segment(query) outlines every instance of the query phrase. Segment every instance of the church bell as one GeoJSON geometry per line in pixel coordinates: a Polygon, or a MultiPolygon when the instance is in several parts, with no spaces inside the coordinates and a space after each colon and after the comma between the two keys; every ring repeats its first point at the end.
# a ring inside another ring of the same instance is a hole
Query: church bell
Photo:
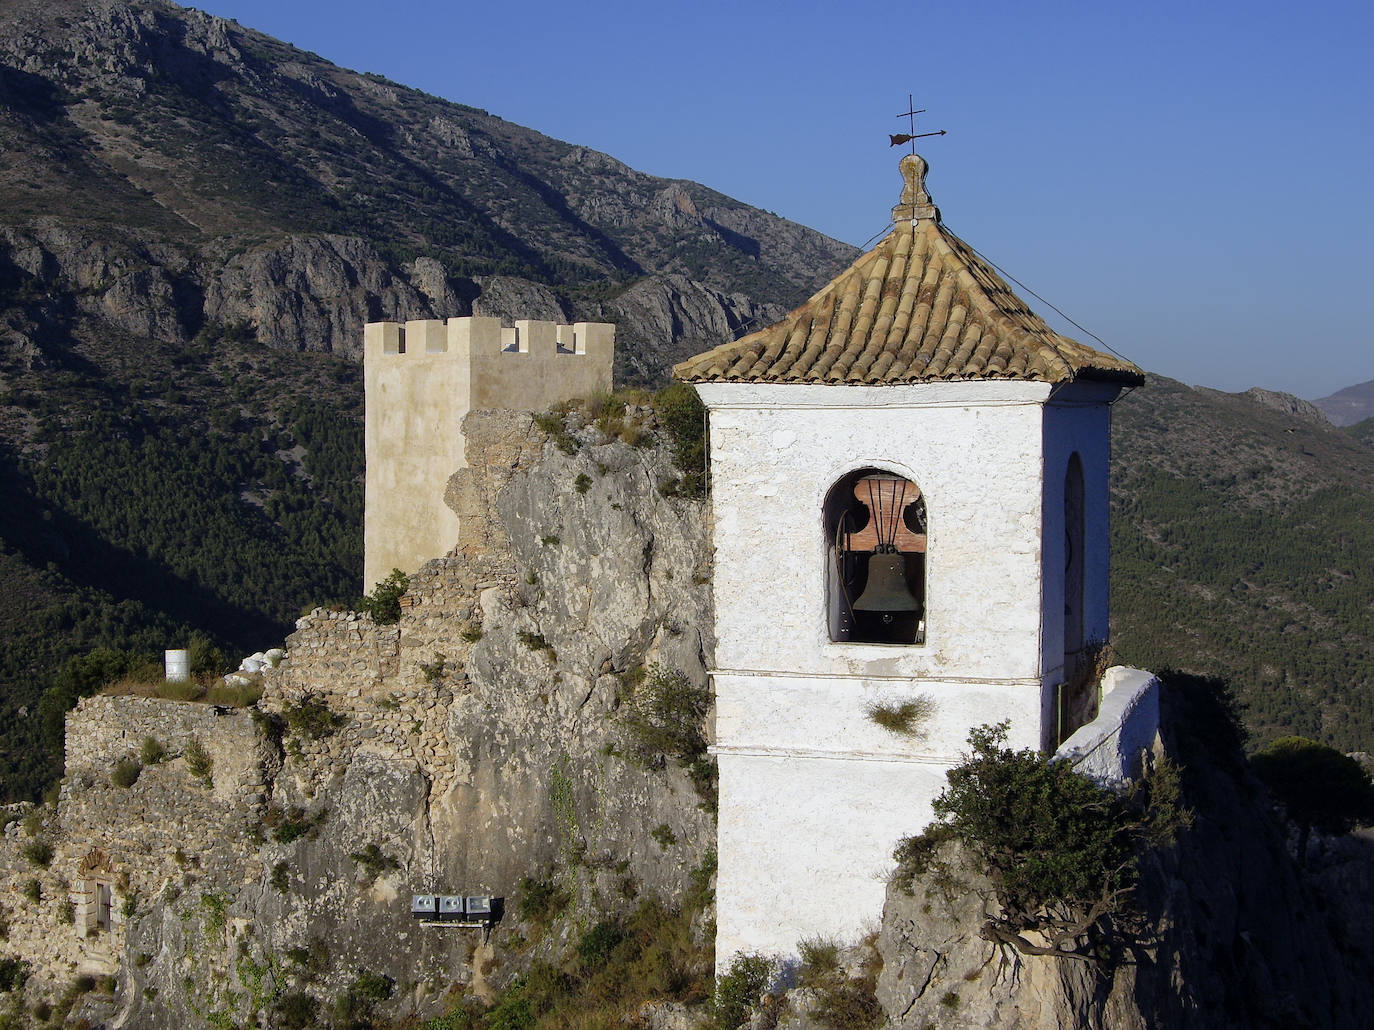
{"type": "Polygon", "coordinates": [[[880,553],[873,553],[869,559],[867,584],[862,594],[853,604],[854,610],[881,613],[913,612],[920,609],[920,604],[911,592],[906,582],[905,571],[905,557],[900,553],[880,553]]]}

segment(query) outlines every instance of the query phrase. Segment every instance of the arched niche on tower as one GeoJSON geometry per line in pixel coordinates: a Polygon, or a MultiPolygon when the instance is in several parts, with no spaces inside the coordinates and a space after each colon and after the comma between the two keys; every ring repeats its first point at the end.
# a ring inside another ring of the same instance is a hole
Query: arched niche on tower
{"type": "Polygon", "coordinates": [[[925,499],[917,483],[891,470],[865,466],[845,474],[827,490],[822,516],[826,561],[826,607],[828,635],[833,642],[907,645],[924,643],[926,619],[926,569],[927,515],[925,499]]]}

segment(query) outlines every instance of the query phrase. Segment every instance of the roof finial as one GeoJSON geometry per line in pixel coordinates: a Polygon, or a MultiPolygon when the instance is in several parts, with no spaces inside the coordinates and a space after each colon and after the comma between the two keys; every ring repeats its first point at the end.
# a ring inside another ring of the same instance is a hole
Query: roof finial
{"type": "Polygon", "coordinates": [[[922,218],[940,221],[940,214],[925,187],[925,175],[928,170],[928,163],[921,157],[913,153],[902,158],[899,164],[904,180],[904,184],[899,202],[892,210],[892,220],[897,225],[905,221],[913,224],[922,218]]]}
{"type": "Polygon", "coordinates": [[[907,112],[899,114],[897,118],[908,118],[910,132],[903,134],[889,134],[890,146],[894,146],[904,143],[911,143],[911,155],[915,155],[914,139],[935,136],[942,136],[946,134],[945,130],[941,130],[919,134],[915,134],[914,117],[918,114],[925,113],[925,109],[914,109],[914,95],[909,94],[909,108],[907,112]]]}

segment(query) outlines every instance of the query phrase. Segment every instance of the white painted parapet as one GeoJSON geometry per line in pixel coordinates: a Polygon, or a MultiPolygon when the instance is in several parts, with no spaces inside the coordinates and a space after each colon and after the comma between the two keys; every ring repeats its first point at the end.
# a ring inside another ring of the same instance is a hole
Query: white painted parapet
{"type": "Polygon", "coordinates": [[[1118,786],[1138,777],[1142,771],[1142,755],[1153,747],[1160,725],[1159,679],[1152,674],[1138,669],[1119,666],[1107,669],[1102,678],[1102,694],[1097,717],[1073,733],[1056,752],[1055,758],[1070,762],[1075,769],[1089,776],[1103,786],[1118,786]]]}

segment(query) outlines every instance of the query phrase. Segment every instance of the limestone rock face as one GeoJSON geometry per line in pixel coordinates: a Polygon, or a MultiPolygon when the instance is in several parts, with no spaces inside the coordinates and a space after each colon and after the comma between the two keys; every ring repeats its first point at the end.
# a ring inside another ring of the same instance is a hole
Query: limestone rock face
{"type": "MultiPolygon", "coordinates": [[[[460,547],[413,574],[398,624],[380,627],[366,614],[318,609],[299,621],[281,665],[264,670],[266,692],[255,714],[148,698],[96,697],[70,716],[67,785],[39,835],[57,846],[41,884],[45,900],[102,876],[115,892],[113,923],[80,938],[49,901],[11,917],[10,940],[35,967],[29,991],[37,997],[58,993],[74,968],[119,975],[109,1025],[169,1029],[266,1012],[285,993],[305,992],[328,1004],[363,970],[391,977],[399,987],[388,1014],[432,1013],[451,984],[483,992],[565,938],[543,933],[521,915],[526,884],[548,884],[566,894],[574,928],[653,895],[675,904],[714,844],[714,816],[684,770],[673,759],[631,761],[622,712],[650,665],[704,688],[711,647],[705,516],[700,502],[661,495],[658,484],[676,474],[662,448],[631,446],[571,417],[572,456],[545,439],[527,414],[475,411],[464,424],[470,464],[449,494],[460,504],[460,547]],[[505,898],[504,917],[487,944],[480,931],[425,928],[409,916],[411,893],[489,894],[505,898]],[[112,785],[110,770],[152,736],[167,748],[166,761],[145,767],[131,788],[112,785]],[[192,737],[204,747],[211,768],[202,781],[190,757],[192,737]]],[[[25,833],[15,821],[0,844],[0,877],[17,894],[26,880],[25,833]]],[[[653,434],[648,409],[633,414],[653,434]]]]}
{"type": "MultiPolygon", "coordinates": [[[[129,921],[120,963],[120,1026],[175,1027],[216,1010],[246,1015],[242,979],[247,974],[263,997],[300,989],[328,1002],[363,969],[422,986],[394,1002],[394,1012],[431,1011],[449,984],[482,989],[481,974],[501,983],[534,954],[507,944],[515,934],[537,935],[520,917],[523,882],[559,884],[581,921],[632,904],[633,894],[655,894],[673,903],[714,842],[714,818],[675,761],[651,769],[626,759],[619,706],[626,704],[641,666],[658,664],[702,686],[711,646],[702,505],[658,493],[658,483],[672,472],[659,449],[633,447],[572,422],[577,455],[565,455],[516,412],[474,412],[464,425],[472,466],[449,493],[463,504],[459,549],[415,574],[397,626],[376,626],[367,615],[315,611],[286,642],[289,659],[268,674],[262,709],[279,712],[278,732],[262,719],[267,750],[281,731],[277,762],[262,765],[260,797],[245,818],[261,832],[257,843],[213,842],[174,873],[129,921]],[[422,928],[408,914],[411,893],[494,894],[504,898],[504,920],[483,951],[480,932],[422,928]],[[316,736],[292,725],[310,705],[328,706],[316,736]],[[328,957],[315,972],[283,956],[308,957],[312,948],[328,957]]],[[[96,839],[108,828],[93,824],[81,830],[96,839]]]]}

